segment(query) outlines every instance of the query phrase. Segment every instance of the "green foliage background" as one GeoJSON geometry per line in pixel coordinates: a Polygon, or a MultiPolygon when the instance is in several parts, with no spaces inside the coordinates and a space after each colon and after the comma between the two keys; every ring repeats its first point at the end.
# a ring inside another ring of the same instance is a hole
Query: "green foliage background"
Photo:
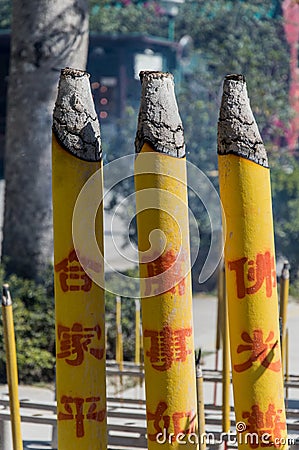
{"type": "MultiPolygon", "coordinates": [[[[10,284],[10,290],[13,300],[13,309],[19,376],[19,381],[26,383],[45,381],[53,381],[54,377],[55,349],[55,335],[54,304],[52,274],[52,269],[45,274],[43,286],[30,280],[19,279],[15,274],[4,280],[10,284]]],[[[3,333],[2,315],[1,313],[0,324],[0,383],[6,382],[6,371],[4,338],[3,333]]],[[[0,285],[2,286],[4,279],[4,271],[1,267],[0,276],[0,285]]]]}
{"type": "Polygon", "coordinates": [[[0,0],[0,29],[10,29],[11,19],[12,4],[11,0],[0,0]]]}

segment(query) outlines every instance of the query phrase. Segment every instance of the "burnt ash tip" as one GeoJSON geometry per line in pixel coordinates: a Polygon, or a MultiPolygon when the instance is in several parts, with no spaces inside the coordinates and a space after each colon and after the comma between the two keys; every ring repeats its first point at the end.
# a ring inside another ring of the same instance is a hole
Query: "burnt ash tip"
{"type": "Polygon", "coordinates": [[[185,156],[185,147],[182,122],[179,113],[175,96],[173,75],[167,72],[151,71],[142,71],[140,74],[142,89],[137,132],[135,142],[136,153],[140,152],[144,144],[148,143],[154,151],[176,157],[181,158],[185,156]]]}
{"type": "Polygon", "coordinates": [[[2,305],[5,306],[10,306],[12,305],[12,301],[9,288],[9,284],[5,283],[2,287],[2,305]]]}
{"type": "Polygon", "coordinates": [[[247,91],[245,77],[240,74],[233,74],[225,77],[223,85],[223,93],[218,124],[218,154],[223,155],[232,154],[249,160],[267,168],[269,167],[267,154],[254,117],[251,109],[247,91]]]}
{"type": "Polygon", "coordinates": [[[172,80],[173,82],[173,76],[172,74],[168,72],[154,71],[141,71],[139,74],[140,80],[142,84],[144,81],[152,79],[159,79],[168,78],[172,80]]]}
{"type": "Polygon", "coordinates": [[[62,69],[61,70],[61,75],[62,77],[66,77],[68,76],[74,78],[87,76],[89,79],[90,75],[88,72],[79,69],[75,69],[67,67],[62,69]]]}
{"type": "Polygon", "coordinates": [[[225,77],[224,81],[236,81],[245,83],[246,81],[245,76],[242,74],[230,74],[226,76],[225,77]]]}
{"type": "Polygon", "coordinates": [[[100,127],[94,105],[89,80],[89,73],[77,69],[65,68],[61,72],[58,89],[58,93],[53,114],[53,132],[60,146],[69,152],[74,156],[85,161],[92,162],[100,161],[102,156],[101,145],[100,127]]]}

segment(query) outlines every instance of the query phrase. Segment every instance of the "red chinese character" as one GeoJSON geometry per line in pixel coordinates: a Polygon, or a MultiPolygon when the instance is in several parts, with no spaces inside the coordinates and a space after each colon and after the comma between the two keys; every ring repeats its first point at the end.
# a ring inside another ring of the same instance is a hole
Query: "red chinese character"
{"type": "Polygon", "coordinates": [[[157,436],[159,433],[163,433],[164,429],[166,430],[167,436],[170,423],[170,416],[168,415],[164,415],[164,414],[167,409],[167,404],[164,402],[159,402],[155,412],[153,413],[147,411],[147,420],[153,422],[153,427],[155,431],[155,433],[148,433],[148,439],[151,441],[156,441],[157,436]],[[162,422],[162,427],[161,424],[161,420],[162,422]]]}
{"type": "MultiPolygon", "coordinates": [[[[274,422],[273,435],[277,442],[281,441],[282,435],[283,435],[282,431],[286,430],[286,423],[285,421],[283,422],[280,421],[282,410],[277,410],[277,414],[275,415],[274,416],[274,422]]],[[[280,446],[278,442],[276,445],[278,447],[280,446]]],[[[274,409],[274,405],[270,405],[273,406],[274,409]]]]}
{"type": "Polygon", "coordinates": [[[57,354],[57,358],[64,359],[75,355],[75,359],[65,359],[67,364],[74,366],[81,365],[84,359],[84,352],[88,352],[99,360],[103,358],[105,349],[97,347],[89,347],[93,339],[101,340],[101,329],[98,324],[92,328],[87,327],[83,328],[82,324],[74,323],[72,328],[61,325],[58,325],[58,338],[61,352],[57,354]]]}
{"type": "Polygon", "coordinates": [[[264,343],[263,331],[261,329],[257,329],[253,331],[253,335],[252,339],[246,331],[241,334],[241,339],[249,344],[240,344],[237,348],[237,353],[242,353],[250,350],[251,354],[248,360],[241,364],[235,364],[233,369],[237,372],[242,372],[248,369],[252,366],[254,361],[260,361],[263,366],[275,372],[280,371],[281,367],[281,363],[280,358],[273,362],[274,354],[278,344],[276,339],[273,343],[274,332],[270,331],[264,343]]]}
{"type": "Polygon", "coordinates": [[[76,420],[76,437],[84,437],[84,425],[83,420],[84,422],[83,408],[84,398],[75,398],[63,395],[61,398],[61,404],[64,405],[65,412],[59,412],[58,416],[58,420],[76,420]],[[75,407],[75,414],[73,408],[73,404],[75,407]]]}
{"type": "Polygon", "coordinates": [[[286,430],[286,423],[280,421],[282,410],[276,410],[274,404],[269,404],[267,412],[263,413],[258,405],[254,405],[251,407],[251,411],[246,411],[242,413],[242,418],[247,419],[246,432],[252,434],[250,439],[248,441],[249,446],[254,449],[260,447],[258,446],[266,447],[270,446],[281,447],[282,430],[286,430]],[[267,443],[261,436],[267,436],[267,443]]]}
{"type": "Polygon", "coordinates": [[[170,292],[175,294],[177,289],[180,296],[185,293],[185,278],[183,272],[182,261],[182,254],[179,258],[172,248],[160,256],[147,264],[148,278],[144,278],[145,286],[145,296],[153,295],[165,292],[170,292]]]}
{"type": "Polygon", "coordinates": [[[68,258],[64,259],[60,262],[55,265],[55,272],[60,273],[59,277],[61,288],[63,292],[73,291],[77,291],[81,290],[85,292],[89,292],[92,286],[92,282],[88,275],[84,271],[80,264],[75,250],[73,250],[69,253],[68,258]]]}
{"type": "Polygon", "coordinates": [[[257,293],[265,282],[266,286],[266,297],[272,297],[272,287],[276,287],[276,275],[274,259],[268,251],[263,254],[261,253],[257,254],[255,261],[244,257],[237,260],[228,262],[228,268],[232,271],[236,271],[237,298],[244,298],[247,293],[249,295],[257,293]],[[246,265],[247,263],[247,277],[245,277],[246,265]],[[248,281],[255,284],[248,285],[248,281]]]}
{"type": "Polygon", "coordinates": [[[187,328],[174,330],[166,324],[161,331],[147,330],[144,331],[144,338],[149,337],[151,340],[151,344],[150,348],[145,355],[149,357],[153,368],[159,371],[165,371],[169,369],[174,361],[185,362],[188,355],[192,353],[191,349],[187,349],[186,338],[192,336],[192,328],[187,328]]]}
{"type": "Polygon", "coordinates": [[[175,437],[181,434],[187,435],[196,432],[196,415],[194,412],[190,411],[188,412],[175,412],[172,416],[173,423],[174,427],[174,433],[175,437]]]}
{"type": "Polygon", "coordinates": [[[175,441],[176,437],[180,434],[188,435],[196,431],[196,420],[197,418],[195,413],[190,411],[188,412],[174,412],[170,418],[170,415],[164,414],[167,410],[168,407],[166,402],[160,401],[154,413],[147,411],[147,420],[153,423],[152,427],[155,432],[148,433],[148,438],[152,441],[156,441],[158,434],[163,433],[168,439],[169,433],[169,428],[172,421],[174,431],[171,436],[171,440],[175,441]]]}
{"type": "Polygon", "coordinates": [[[237,294],[238,299],[239,298],[244,298],[246,293],[245,283],[244,266],[248,259],[248,258],[243,257],[243,258],[233,261],[229,261],[228,264],[228,268],[232,271],[233,269],[236,273],[237,294]]]}
{"type": "Polygon", "coordinates": [[[64,408],[64,412],[59,411],[58,416],[58,420],[76,420],[76,437],[80,438],[84,436],[84,419],[92,420],[100,422],[104,421],[106,414],[105,409],[97,411],[97,404],[100,400],[100,397],[89,397],[85,399],[84,398],[74,397],[63,395],[60,402],[64,408]],[[85,404],[91,403],[88,409],[85,415],[83,409],[85,404]]]}
{"type": "Polygon", "coordinates": [[[105,409],[99,410],[97,410],[97,402],[101,401],[100,400],[100,397],[88,397],[90,398],[86,398],[86,403],[91,403],[87,412],[86,417],[87,419],[92,420],[99,422],[103,422],[106,416],[106,411],[105,409]]]}

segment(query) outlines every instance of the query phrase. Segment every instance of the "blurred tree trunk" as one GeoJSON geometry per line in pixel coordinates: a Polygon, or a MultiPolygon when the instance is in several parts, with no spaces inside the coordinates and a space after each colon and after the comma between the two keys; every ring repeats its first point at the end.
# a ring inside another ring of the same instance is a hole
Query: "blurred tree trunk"
{"type": "Polygon", "coordinates": [[[5,171],[6,188],[2,251],[2,260],[5,264],[8,273],[16,273],[20,276],[38,279],[44,269],[52,259],[51,171],[51,137],[52,113],[56,96],[60,69],[68,66],[85,70],[88,47],[88,0],[13,0],[13,9],[7,119],[6,138],[5,171]]]}

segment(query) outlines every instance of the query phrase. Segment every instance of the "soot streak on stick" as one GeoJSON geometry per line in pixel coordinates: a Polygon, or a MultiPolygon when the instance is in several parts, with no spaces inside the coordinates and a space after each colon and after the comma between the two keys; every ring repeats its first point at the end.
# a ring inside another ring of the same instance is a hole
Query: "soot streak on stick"
{"type": "Polygon", "coordinates": [[[176,101],[174,90],[173,76],[169,73],[156,72],[150,71],[145,71],[140,73],[140,77],[142,86],[141,101],[138,120],[138,127],[135,142],[136,153],[139,153],[146,142],[150,144],[155,151],[176,157],[181,158],[185,156],[185,145],[183,132],[183,128],[176,101]]]}
{"type": "Polygon", "coordinates": [[[218,124],[218,154],[221,155],[233,154],[250,160],[262,166],[268,168],[268,160],[266,151],[255,120],[251,109],[247,91],[245,77],[241,75],[234,74],[225,76],[223,87],[223,93],[218,124]]]}
{"type": "Polygon", "coordinates": [[[58,90],[58,94],[53,114],[53,133],[61,146],[79,159],[92,162],[100,161],[102,156],[101,145],[100,128],[92,97],[90,86],[88,73],[77,69],[66,68],[61,71],[58,90]]]}

